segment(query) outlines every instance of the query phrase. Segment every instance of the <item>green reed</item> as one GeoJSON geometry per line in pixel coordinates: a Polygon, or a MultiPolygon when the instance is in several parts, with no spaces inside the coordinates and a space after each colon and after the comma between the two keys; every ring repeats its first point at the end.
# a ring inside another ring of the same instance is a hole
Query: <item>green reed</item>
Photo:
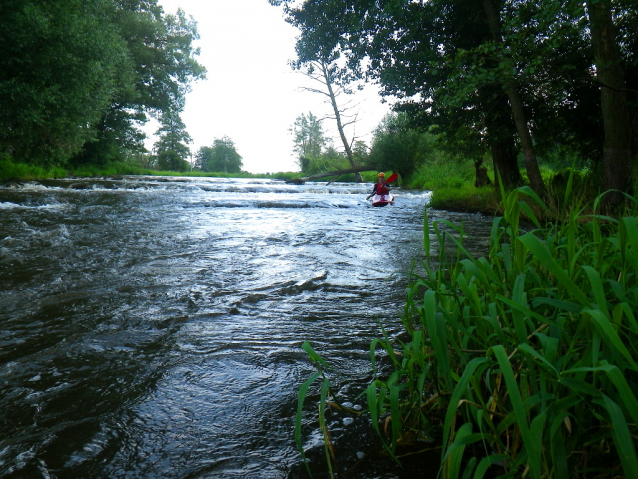
{"type": "MultiPolygon", "coordinates": [[[[394,368],[388,378],[377,377],[365,393],[373,424],[393,457],[401,444],[425,434],[441,439],[441,475],[445,478],[520,477],[543,478],[608,477],[638,478],[636,442],[638,435],[638,335],[638,221],[635,198],[627,198],[633,209],[617,218],[599,214],[600,197],[588,207],[589,215],[577,201],[565,201],[560,221],[541,225],[533,211],[547,211],[545,204],[527,187],[503,195],[505,215],[493,219],[489,256],[476,258],[463,247],[463,229],[446,221],[424,222],[425,275],[413,275],[402,319],[410,339],[396,346],[386,337],[371,343],[371,358],[374,370],[376,349],[384,349],[394,368]],[[532,221],[521,226],[522,213],[532,221]],[[380,429],[382,420],[391,427],[380,429]]],[[[570,181],[564,195],[573,198],[570,181]]]]}

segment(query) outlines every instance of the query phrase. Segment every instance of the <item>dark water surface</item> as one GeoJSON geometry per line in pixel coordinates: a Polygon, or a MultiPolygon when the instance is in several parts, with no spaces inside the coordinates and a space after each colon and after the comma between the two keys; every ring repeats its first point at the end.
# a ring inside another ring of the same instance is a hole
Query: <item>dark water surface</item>
{"type": "MultiPolygon", "coordinates": [[[[298,386],[315,370],[300,346],[304,340],[345,375],[336,381],[355,408],[364,403],[355,398],[370,377],[369,342],[382,334],[379,321],[391,335],[401,333],[400,316],[404,301],[405,276],[390,273],[408,270],[413,259],[422,257],[423,209],[429,196],[425,193],[398,192],[394,207],[373,208],[364,200],[369,187],[353,184],[292,186],[269,180],[127,177],[119,179],[57,180],[0,187],[0,477],[45,478],[305,478],[293,435],[298,386]]],[[[365,418],[335,418],[331,428],[344,461],[367,462],[368,453],[358,435],[370,430],[365,418]]],[[[470,248],[479,253],[486,248],[490,218],[431,211],[430,216],[464,222],[470,237],[470,248]]],[[[399,477],[398,468],[363,465],[340,477],[399,477]]],[[[307,451],[323,451],[317,425],[307,422],[307,451]]]]}

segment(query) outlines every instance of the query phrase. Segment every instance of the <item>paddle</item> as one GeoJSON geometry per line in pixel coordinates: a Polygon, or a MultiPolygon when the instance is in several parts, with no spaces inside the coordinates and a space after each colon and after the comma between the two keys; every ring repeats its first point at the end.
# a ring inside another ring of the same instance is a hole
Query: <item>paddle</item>
{"type": "Polygon", "coordinates": [[[385,184],[388,184],[394,181],[398,178],[398,174],[397,173],[393,173],[385,182],[385,184]]]}

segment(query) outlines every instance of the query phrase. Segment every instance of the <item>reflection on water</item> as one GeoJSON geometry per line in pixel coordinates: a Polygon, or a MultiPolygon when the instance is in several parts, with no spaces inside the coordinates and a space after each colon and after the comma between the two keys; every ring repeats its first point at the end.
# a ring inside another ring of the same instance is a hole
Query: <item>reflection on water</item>
{"type": "MultiPolygon", "coordinates": [[[[372,208],[365,200],[369,185],[309,184],[297,187],[269,180],[127,177],[119,179],[57,180],[0,187],[0,477],[115,478],[268,478],[305,477],[292,435],[298,385],[314,370],[299,345],[305,340],[346,375],[337,382],[353,400],[369,376],[368,343],[381,334],[380,323],[392,334],[399,333],[405,276],[391,273],[409,270],[413,258],[422,256],[422,218],[428,194],[402,192],[393,207],[372,208]]],[[[486,248],[489,219],[474,215],[451,215],[436,211],[430,215],[464,222],[475,252],[486,248]]],[[[331,425],[344,436],[370,430],[365,419],[359,418],[331,425]]],[[[356,457],[360,444],[350,442],[342,454],[356,457]]],[[[374,477],[396,477],[396,471],[374,469],[374,477]]],[[[321,443],[309,424],[308,448],[321,443]]],[[[371,477],[371,469],[360,468],[349,477],[371,477]]]]}

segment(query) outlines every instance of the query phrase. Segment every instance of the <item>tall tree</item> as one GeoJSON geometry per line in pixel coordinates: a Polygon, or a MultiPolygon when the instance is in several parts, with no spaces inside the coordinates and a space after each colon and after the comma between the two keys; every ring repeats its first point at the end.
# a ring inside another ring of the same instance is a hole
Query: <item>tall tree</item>
{"type": "Polygon", "coordinates": [[[287,5],[288,20],[301,29],[297,50],[301,59],[311,60],[317,56],[347,59],[345,72],[341,72],[340,78],[371,78],[379,81],[385,95],[394,95],[408,104],[406,111],[427,113],[417,116],[426,122],[453,123],[453,117],[462,117],[485,132],[492,150],[495,165],[507,185],[516,185],[520,179],[516,163],[516,155],[510,146],[516,133],[505,94],[498,85],[468,86],[462,81],[468,76],[466,66],[462,61],[464,53],[479,46],[491,38],[481,0],[445,2],[439,1],[404,2],[400,1],[376,2],[372,0],[345,2],[331,1],[318,3],[308,1],[296,6],[287,5]]]}
{"type": "Polygon", "coordinates": [[[307,115],[303,113],[296,119],[290,130],[293,136],[294,150],[298,156],[298,161],[301,171],[306,171],[310,160],[314,158],[318,158],[321,154],[322,150],[326,144],[326,140],[321,121],[310,111],[307,115]]]}
{"type": "Polygon", "coordinates": [[[612,0],[588,0],[587,5],[590,23],[592,43],[596,65],[596,76],[601,88],[601,105],[605,137],[604,144],[603,171],[603,185],[606,190],[612,189],[620,191],[609,194],[605,199],[608,206],[620,203],[623,199],[622,192],[630,191],[634,178],[632,170],[632,157],[637,153],[631,149],[631,126],[628,101],[628,93],[618,44],[616,39],[617,35],[612,15],[612,0]]]}
{"type": "MultiPolygon", "coordinates": [[[[512,110],[514,122],[519,136],[523,151],[525,164],[531,186],[535,191],[543,196],[545,195],[545,187],[538,164],[535,149],[529,127],[524,105],[518,89],[514,81],[511,77],[506,77],[502,83],[512,110]]],[[[503,43],[501,29],[500,12],[497,11],[493,0],[483,0],[483,7],[493,42],[499,45],[503,43]]],[[[502,62],[511,68],[513,63],[507,54],[500,57],[502,62]]]]}
{"type": "Polygon", "coordinates": [[[404,178],[409,177],[418,167],[424,163],[432,151],[432,138],[426,133],[410,127],[406,113],[395,113],[386,115],[374,133],[374,137],[370,154],[370,161],[380,170],[391,170],[398,173],[404,178]]]}
{"type": "Polygon", "coordinates": [[[160,121],[160,126],[157,131],[159,137],[155,145],[155,149],[160,169],[176,171],[185,171],[188,167],[188,163],[186,159],[190,154],[190,149],[188,145],[192,140],[178,112],[170,110],[161,116],[160,121]]]}
{"type": "MultiPolygon", "coordinates": [[[[597,152],[602,150],[602,117],[596,111],[588,40],[590,30],[595,44],[596,26],[589,30],[581,1],[569,0],[350,0],[301,1],[293,2],[271,0],[271,4],[284,2],[289,21],[301,29],[297,52],[309,60],[319,55],[345,59],[349,76],[378,80],[383,88],[383,93],[399,97],[398,106],[426,125],[436,124],[445,129],[473,128],[491,149],[495,167],[507,185],[516,185],[520,179],[516,162],[516,147],[523,146],[528,176],[536,190],[544,189],[535,159],[537,151],[550,152],[558,147],[571,147],[594,159],[597,152]]],[[[618,45],[622,69],[636,71],[635,50],[638,34],[635,25],[637,3],[620,0],[604,0],[590,5],[609,5],[617,13],[611,18],[623,27],[618,45]]],[[[636,107],[629,101],[629,117],[624,125],[636,125],[636,107]]],[[[627,93],[633,89],[626,79],[624,87],[619,83],[610,86],[610,90],[627,93]]],[[[628,177],[631,171],[624,159],[616,170],[628,177]]]]}
{"type": "Polygon", "coordinates": [[[294,149],[298,156],[298,163],[302,172],[306,172],[310,171],[310,166],[313,160],[319,158],[327,142],[323,130],[322,124],[320,120],[310,112],[306,115],[302,113],[296,120],[290,131],[293,135],[294,149]]]}
{"type": "Polygon", "coordinates": [[[120,72],[129,66],[126,44],[119,34],[118,28],[114,21],[113,3],[108,0],[93,0],[85,2],[74,0],[5,0],[0,3],[0,128],[0,152],[10,151],[16,160],[44,164],[63,163],[72,155],[78,152],[84,143],[95,138],[95,126],[111,102],[111,92],[119,87],[120,72]]]}
{"type": "Polygon", "coordinates": [[[0,104],[0,152],[10,152],[16,160],[59,165],[71,159],[75,164],[102,162],[122,158],[126,151],[143,149],[142,141],[144,136],[137,127],[147,120],[147,114],[157,116],[179,106],[190,82],[204,75],[204,69],[194,60],[198,52],[192,44],[197,37],[196,25],[180,11],[175,15],[165,15],[157,0],[129,0],[115,2],[111,0],[7,0],[0,3],[0,104]]]}
{"type": "MultiPolygon", "coordinates": [[[[304,60],[302,55],[298,62],[292,64],[297,68],[303,71],[306,76],[320,85],[318,88],[312,87],[304,87],[303,89],[325,96],[333,112],[333,118],[336,123],[338,132],[348,160],[352,167],[357,166],[352,150],[351,145],[356,139],[348,140],[344,129],[357,121],[356,115],[350,116],[348,121],[343,121],[348,107],[339,104],[338,97],[349,92],[337,84],[338,68],[335,63],[323,57],[317,60],[304,60]]],[[[362,182],[361,174],[357,172],[355,175],[357,181],[362,182]]]]}
{"type": "Polygon", "coordinates": [[[174,15],[165,13],[156,0],[128,0],[117,3],[114,20],[125,43],[130,61],[129,69],[120,72],[121,78],[117,88],[111,93],[110,107],[104,111],[99,124],[97,142],[87,145],[84,152],[73,160],[77,163],[93,162],[97,158],[106,161],[123,159],[128,152],[142,149],[144,136],[138,128],[148,120],[149,115],[157,118],[174,110],[181,111],[184,101],[184,95],[189,91],[190,83],[205,76],[205,69],[194,59],[200,52],[192,43],[199,38],[196,23],[181,10],[174,15]]]}

